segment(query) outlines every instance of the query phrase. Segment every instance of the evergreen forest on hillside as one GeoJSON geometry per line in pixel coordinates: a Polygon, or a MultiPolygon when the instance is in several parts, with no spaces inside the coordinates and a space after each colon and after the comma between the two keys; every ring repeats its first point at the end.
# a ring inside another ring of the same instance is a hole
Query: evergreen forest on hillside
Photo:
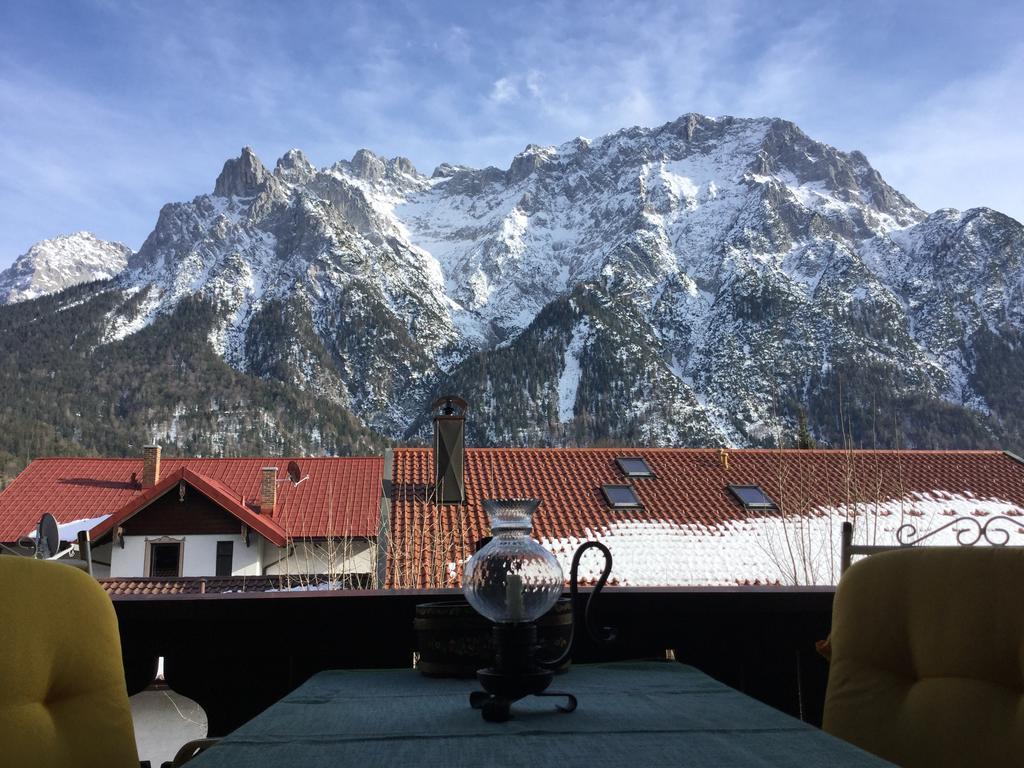
{"type": "Polygon", "coordinates": [[[277,382],[263,380],[235,371],[218,357],[208,342],[211,306],[195,299],[183,302],[173,313],[119,342],[100,345],[105,315],[122,299],[119,291],[103,290],[102,282],[78,286],[38,300],[0,308],[0,473],[8,481],[34,457],[49,455],[141,456],[142,445],[162,439],[170,455],[209,456],[326,454],[335,455],[379,453],[386,441],[360,424],[344,409],[277,382]]]}

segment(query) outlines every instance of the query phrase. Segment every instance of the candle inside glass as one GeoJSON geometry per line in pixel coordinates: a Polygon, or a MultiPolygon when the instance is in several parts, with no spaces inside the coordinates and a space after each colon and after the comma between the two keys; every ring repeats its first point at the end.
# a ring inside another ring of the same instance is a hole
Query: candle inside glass
{"type": "Polygon", "coordinates": [[[506,578],[506,602],[509,619],[513,623],[523,622],[525,613],[523,595],[523,581],[521,575],[514,573],[509,573],[506,578]]]}

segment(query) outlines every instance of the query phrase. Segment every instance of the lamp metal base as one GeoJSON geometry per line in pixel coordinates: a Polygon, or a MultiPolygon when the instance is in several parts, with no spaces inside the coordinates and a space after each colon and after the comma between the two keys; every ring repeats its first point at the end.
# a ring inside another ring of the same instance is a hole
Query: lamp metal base
{"type": "Polygon", "coordinates": [[[560,712],[573,712],[577,706],[577,699],[570,693],[547,691],[555,673],[536,664],[535,657],[537,642],[536,626],[532,623],[495,624],[493,632],[496,653],[495,666],[478,670],[477,677],[484,691],[471,692],[470,703],[473,708],[480,709],[484,719],[491,722],[505,722],[511,717],[511,705],[516,701],[530,695],[549,697],[566,697],[566,705],[555,705],[560,712]]]}

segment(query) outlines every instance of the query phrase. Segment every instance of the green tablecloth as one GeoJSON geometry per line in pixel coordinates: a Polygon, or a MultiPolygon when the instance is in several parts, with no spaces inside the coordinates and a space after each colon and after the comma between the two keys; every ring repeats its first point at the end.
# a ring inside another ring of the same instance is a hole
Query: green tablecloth
{"type": "Polygon", "coordinates": [[[810,767],[877,768],[889,764],[719,683],[695,669],[674,663],[637,662],[576,666],[553,682],[551,689],[572,691],[579,699],[579,708],[569,715],[553,710],[557,699],[527,698],[513,705],[514,719],[504,724],[487,723],[467,702],[475,681],[426,679],[413,670],[331,671],[320,673],[189,764],[198,768],[324,767],[355,766],[503,766],[581,768],[669,766],[699,766],[703,768],[810,767]]]}

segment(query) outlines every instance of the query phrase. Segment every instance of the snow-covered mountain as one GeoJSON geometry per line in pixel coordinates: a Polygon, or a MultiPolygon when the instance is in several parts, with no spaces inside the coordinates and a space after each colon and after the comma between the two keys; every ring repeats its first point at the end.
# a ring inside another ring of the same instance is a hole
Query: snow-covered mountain
{"type": "Polygon", "coordinates": [[[846,153],[812,140],[787,120],[713,118],[690,114],[657,128],[630,128],[591,141],[580,137],[557,147],[528,146],[506,170],[443,165],[423,176],[404,158],[385,159],[361,149],[351,160],[317,169],[296,149],[268,169],[249,148],[226,163],[210,194],[165,206],[151,235],[115,280],[96,289],[98,345],[113,348],[202,304],[202,333],[216,354],[240,375],[297,388],[394,440],[424,435],[424,408],[438,392],[455,391],[471,401],[471,438],[478,443],[773,444],[790,434],[804,411],[817,438],[922,446],[1020,444],[1023,423],[1013,395],[1024,361],[1021,351],[1024,227],[991,209],[923,211],[884,181],[860,152],[846,153]]]}
{"type": "Polygon", "coordinates": [[[112,278],[125,268],[131,249],[120,243],[102,240],[85,231],[40,241],[16,259],[10,267],[0,272],[0,303],[14,303],[57,292],[81,283],[112,278]]]}

